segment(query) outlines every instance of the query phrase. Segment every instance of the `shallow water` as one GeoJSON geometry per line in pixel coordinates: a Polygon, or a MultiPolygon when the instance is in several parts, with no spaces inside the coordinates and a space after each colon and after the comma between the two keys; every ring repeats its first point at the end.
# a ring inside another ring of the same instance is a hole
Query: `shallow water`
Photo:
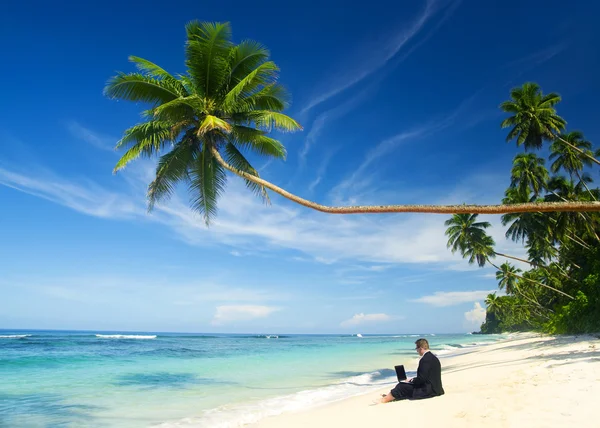
{"type": "MultiPolygon", "coordinates": [[[[172,426],[233,427],[284,411],[296,410],[341,399],[393,384],[395,379],[394,364],[416,365],[418,356],[414,350],[414,342],[420,335],[364,335],[360,337],[345,335],[227,335],[195,334],[55,331],[0,331],[0,426],[37,427],[121,427],[172,426]]],[[[433,352],[442,355],[501,338],[496,336],[446,335],[422,335],[429,339],[433,352]]]]}

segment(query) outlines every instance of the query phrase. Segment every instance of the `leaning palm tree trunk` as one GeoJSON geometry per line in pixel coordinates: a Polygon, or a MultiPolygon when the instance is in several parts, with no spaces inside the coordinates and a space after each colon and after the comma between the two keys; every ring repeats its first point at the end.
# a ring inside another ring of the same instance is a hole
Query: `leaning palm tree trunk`
{"type": "Polygon", "coordinates": [[[532,263],[530,261],[516,257],[512,256],[497,252],[494,251],[494,254],[498,256],[507,258],[525,263],[529,264],[530,266],[532,263]]]}
{"type": "MultiPolygon", "coordinates": [[[[518,293],[524,298],[535,306],[548,311],[553,312],[552,310],[543,306],[536,300],[532,298],[531,298],[524,293],[517,287],[516,288],[518,293]]],[[[488,263],[500,271],[502,270],[488,259],[487,258],[488,263]]],[[[508,272],[507,273],[507,274],[512,275],[516,277],[521,278],[519,275],[508,272]]],[[[522,278],[525,279],[527,278],[522,278]]]]}
{"type": "Polygon", "coordinates": [[[599,165],[600,165],[600,161],[591,155],[570,143],[564,139],[558,134],[553,135],[571,148],[590,159],[590,160],[599,165]]]}
{"type": "Polygon", "coordinates": [[[582,177],[578,170],[575,170],[576,174],[580,181],[583,185],[587,191],[594,201],[597,200],[596,198],[590,190],[585,182],[582,177]]]}
{"type": "Polygon", "coordinates": [[[321,212],[335,214],[360,214],[389,213],[425,213],[448,214],[460,213],[479,214],[496,214],[530,212],[600,211],[600,202],[566,202],[544,203],[530,203],[503,205],[388,205],[362,206],[344,206],[338,207],[322,205],[295,195],[261,178],[236,168],[225,161],[214,146],[211,150],[214,157],[221,166],[233,173],[249,181],[269,189],[278,194],[296,203],[321,212]]]}

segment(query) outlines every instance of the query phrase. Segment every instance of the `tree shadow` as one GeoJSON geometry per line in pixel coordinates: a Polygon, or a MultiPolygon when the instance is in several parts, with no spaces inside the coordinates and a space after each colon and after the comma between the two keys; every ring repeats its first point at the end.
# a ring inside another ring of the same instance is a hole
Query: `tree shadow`
{"type": "Polygon", "coordinates": [[[0,426],[13,427],[39,426],[56,427],[89,426],[94,425],[92,413],[103,408],[99,406],[68,403],[63,396],[55,394],[39,394],[35,393],[23,394],[12,394],[0,393],[0,426]]]}
{"type": "Polygon", "coordinates": [[[182,389],[191,387],[197,385],[232,385],[236,384],[235,382],[218,380],[216,379],[199,377],[193,374],[187,373],[179,373],[160,372],[156,373],[133,373],[120,376],[114,384],[118,386],[136,386],[145,389],[172,388],[174,389],[178,388],[182,389]]]}
{"type": "MultiPolygon", "coordinates": [[[[481,364],[463,364],[451,365],[443,367],[443,373],[448,373],[457,372],[474,368],[487,367],[497,367],[522,364],[528,361],[542,361],[551,363],[546,366],[549,368],[567,364],[572,364],[587,360],[592,361],[600,360],[600,342],[589,345],[582,344],[590,341],[596,342],[596,339],[591,336],[556,336],[556,337],[523,344],[518,344],[503,346],[500,351],[508,350],[537,351],[536,355],[532,355],[524,358],[500,360],[481,364]],[[553,348],[581,342],[583,348],[579,350],[561,351],[557,353],[553,348]],[[545,353],[544,351],[553,352],[551,353],[545,353]]],[[[492,352],[498,350],[496,349],[481,349],[479,353],[492,352]]]]}

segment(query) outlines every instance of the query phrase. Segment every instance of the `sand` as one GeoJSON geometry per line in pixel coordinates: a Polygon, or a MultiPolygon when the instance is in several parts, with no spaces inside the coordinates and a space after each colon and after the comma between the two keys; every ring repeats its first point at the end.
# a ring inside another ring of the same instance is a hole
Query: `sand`
{"type": "MultiPolygon", "coordinates": [[[[262,428],[284,427],[289,428],[302,427],[317,428],[324,427],[363,428],[425,425],[440,427],[560,427],[577,424],[587,427],[600,427],[600,340],[593,336],[566,336],[552,337],[536,335],[516,335],[518,337],[478,348],[466,354],[441,358],[443,383],[446,394],[432,399],[373,404],[380,393],[363,395],[296,413],[287,413],[264,419],[251,427],[262,428]]],[[[406,367],[411,371],[417,367],[406,367]]]]}

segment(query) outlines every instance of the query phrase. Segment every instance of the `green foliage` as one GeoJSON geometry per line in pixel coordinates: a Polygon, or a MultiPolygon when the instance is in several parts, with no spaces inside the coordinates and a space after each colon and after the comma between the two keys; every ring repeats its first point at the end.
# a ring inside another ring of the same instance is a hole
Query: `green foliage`
{"type": "MultiPolygon", "coordinates": [[[[600,332],[600,214],[596,212],[556,212],[552,213],[515,213],[502,215],[502,225],[507,227],[506,238],[523,244],[530,268],[524,272],[507,262],[495,267],[499,290],[504,291],[506,295],[489,294],[486,300],[486,319],[481,328],[482,333],[536,330],[555,334],[600,332]]],[[[584,169],[597,167],[591,155],[600,155],[579,131],[564,133],[566,121],[557,114],[555,107],[561,98],[555,93],[544,95],[537,84],[527,83],[511,91],[511,99],[501,104],[500,108],[511,116],[502,122],[501,127],[511,127],[507,140],[516,139],[517,146],[523,145],[526,150],[540,149],[544,141],[552,141],[550,148],[551,171],[555,174],[564,173],[568,176],[550,175],[544,165],[547,160],[532,153],[520,153],[515,156],[511,172],[510,184],[501,203],[510,204],[543,201],[552,202],[600,200],[600,189],[592,187],[592,176],[584,169]]],[[[476,221],[477,215],[460,214],[446,221],[449,249],[457,251],[472,264],[475,260],[482,268],[494,255],[505,256],[494,251],[494,240],[485,233],[491,224],[476,221]]]]}
{"type": "MultiPolygon", "coordinates": [[[[108,82],[103,93],[110,98],[145,103],[150,107],[141,114],[145,121],[126,130],[116,148],[127,150],[115,167],[115,173],[139,157],[159,156],[155,178],[148,188],[148,205],[150,211],[157,202],[168,198],[180,182],[186,183],[189,190],[191,207],[204,216],[206,224],[216,215],[218,199],[226,187],[226,171],[214,155],[214,150],[224,155],[236,169],[258,177],[258,173],[242,151],[285,160],[286,152],[282,144],[268,135],[273,129],[286,132],[302,129],[296,121],[282,113],[287,105],[288,96],[285,90],[277,81],[278,66],[269,59],[269,51],[257,42],[246,40],[238,44],[232,43],[230,23],[211,23],[194,21],[186,24],[185,74],[174,75],[148,60],[133,56],[128,58],[139,71],[134,73],[119,73],[108,82]]],[[[247,181],[248,187],[267,202],[268,196],[264,187],[247,181]]]]}

